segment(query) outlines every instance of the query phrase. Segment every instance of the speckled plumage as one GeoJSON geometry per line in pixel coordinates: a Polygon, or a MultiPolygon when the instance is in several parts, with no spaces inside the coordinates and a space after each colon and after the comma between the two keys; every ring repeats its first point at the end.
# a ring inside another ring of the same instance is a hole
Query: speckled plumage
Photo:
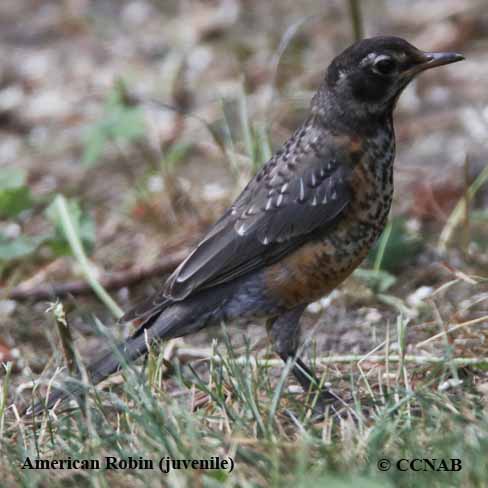
{"type": "MultiPolygon", "coordinates": [[[[384,228],[392,201],[395,143],[392,115],[395,104],[404,87],[422,70],[460,60],[462,56],[451,53],[423,53],[402,39],[391,37],[378,37],[359,42],[347,49],[331,63],[322,84],[312,100],[310,113],[302,125],[252,179],[233,204],[162,286],[160,291],[124,315],[123,320],[135,322],[139,327],[132,337],[118,347],[129,361],[146,352],[147,341],[182,336],[223,320],[265,318],[277,351],[284,360],[296,354],[300,332],[299,319],[306,305],[334,289],[360,264],[384,228]]],[[[89,375],[95,384],[120,367],[120,359],[110,352],[88,368],[89,375]]],[[[304,388],[309,388],[313,375],[298,357],[293,372],[304,388]]],[[[49,398],[48,407],[66,394],[58,392],[49,398]]]]}

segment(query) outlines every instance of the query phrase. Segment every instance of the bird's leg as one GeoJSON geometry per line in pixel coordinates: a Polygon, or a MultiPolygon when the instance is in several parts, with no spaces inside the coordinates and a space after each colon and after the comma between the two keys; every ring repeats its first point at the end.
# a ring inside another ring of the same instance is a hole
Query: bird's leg
{"type": "MultiPolygon", "coordinates": [[[[293,374],[306,393],[319,388],[320,382],[311,370],[297,355],[297,351],[300,337],[300,318],[306,306],[302,305],[275,318],[268,320],[267,325],[268,333],[272,339],[276,351],[284,362],[286,363],[289,358],[295,359],[295,364],[292,370],[293,374]]],[[[326,388],[322,388],[318,395],[318,400],[321,408],[340,399],[326,388]]]]}

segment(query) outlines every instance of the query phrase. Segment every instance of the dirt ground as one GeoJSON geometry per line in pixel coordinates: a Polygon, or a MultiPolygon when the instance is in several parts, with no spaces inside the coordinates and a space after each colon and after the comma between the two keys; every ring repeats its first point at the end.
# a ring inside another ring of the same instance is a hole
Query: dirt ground
{"type": "MultiPolygon", "coordinates": [[[[44,210],[57,193],[77,200],[97,226],[91,258],[101,278],[152,265],[195,242],[230,202],[253,172],[242,130],[242,100],[256,132],[264,128],[276,149],[302,120],[311,97],[331,59],[354,40],[347,1],[235,0],[210,1],[4,0],[0,4],[0,171],[7,167],[24,168],[34,203],[18,215],[0,221],[0,231],[11,239],[51,232],[44,210]],[[142,130],[136,137],[126,135],[105,143],[93,161],[88,156],[101,121],[107,123],[107,99],[122,79],[130,107],[140,107],[142,130]],[[221,151],[218,136],[228,145],[227,131],[232,137],[234,151],[221,151]],[[185,147],[184,156],[169,164],[176,147],[185,147]],[[161,108],[154,100],[177,109],[161,108]]],[[[407,335],[408,354],[435,354],[442,341],[416,346],[444,328],[474,320],[478,322],[449,335],[454,354],[464,357],[485,357],[488,350],[488,317],[487,190],[482,185],[471,200],[465,218],[455,227],[444,250],[438,240],[449,224],[452,211],[487,164],[488,116],[488,10],[485,3],[471,0],[436,0],[392,1],[370,0],[362,3],[365,35],[390,34],[404,37],[423,50],[456,50],[466,55],[466,61],[423,74],[400,98],[395,118],[397,146],[393,219],[402,229],[392,231],[380,268],[396,281],[381,291],[381,280],[372,272],[374,257],[363,265],[366,275],[355,275],[330,296],[311,306],[305,320],[304,337],[313,337],[307,349],[313,355],[366,354],[382,342],[387,332],[396,335],[398,316],[408,320],[407,335]]],[[[14,290],[54,289],[57,285],[82,279],[79,266],[71,256],[60,256],[42,245],[26,257],[0,261],[0,355],[15,364],[11,393],[13,401],[26,394],[18,388],[37,376],[51,359],[50,366],[62,364],[52,317],[46,311],[48,299],[26,295],[12,299],[14,290]]],[[[92,326],[94,315],[107,325],[114,321],[108,309],[89,293],[71,293],[63,298],[77,346],[85,358],[97,352],[100,346],[92,326]]],[[[134,286],[122,286],[109,291],[124,310],[152,291],[165,278],[153,275],[134,286]]],[[[269,352],[263,326],[229,324],[238,352],[243,350],[245,334],[257,356],[269,352]]],[[[184,339],[186,345],[206,350],[221,331],[215,330],[184,339]]],[[[114,334],[128,333],[119,326],[114,334]]]]}

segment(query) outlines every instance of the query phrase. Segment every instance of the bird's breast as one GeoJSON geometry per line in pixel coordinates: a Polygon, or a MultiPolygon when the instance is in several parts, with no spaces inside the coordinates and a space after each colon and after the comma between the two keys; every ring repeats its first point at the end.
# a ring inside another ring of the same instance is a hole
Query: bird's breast
{"type": "Polygon", "coordinates": [[[385,133],[364,141],[361,151],[361,157],[357,159],[351,174],[351,202],[334,225],[326,230],[320,238],[310,241],[282,260],[268,268],[265,275],[268,289],[288,307],[293,307],[299,304],[311,302],[330,292],[349,276],[367,255],[384,228],[391,205],[393,193],[393,176],[394,138],[385,133]]]}

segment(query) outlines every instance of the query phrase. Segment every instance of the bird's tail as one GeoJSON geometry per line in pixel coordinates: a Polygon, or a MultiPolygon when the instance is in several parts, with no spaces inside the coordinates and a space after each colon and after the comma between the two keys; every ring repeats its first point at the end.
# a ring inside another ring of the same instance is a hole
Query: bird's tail
{"type": "MultiPolygon", "coordinates": [[[[130,363],[147,352],[147,346],[145,334],[141,334],[130,338],[125,342],[117,345],[111,350],[105,352],[96,360],[86,368],[87,375],[90,383],[96,385],[112,374],[121,369],[123,363],[130,363]]],[[[30,406],[26,411],[26,415],[37,415],[54,407],[58,402],[62,402],[70,398],[75,398],[80,396],[86,387],[79,381],[67,381],[57,388],[53,388],[50,392],[48,397],[37,402],[30,406]]]]}
{"type": "MultiPolygon", "coordinates": [[[[121,369],[124,364],[130,363],[147,352],[147,343],[157,339],[167,339],[183,335],[199,328],[203,325],[192,319],[187,312],[189,307],[170,307],[156,315],[143,325],[146,333],[140,329],[126,341],[113,347],[104,353],[86,368],[87,375],[90,383],[96,385],[112,374],[121,369]]],[[[84,385],[79,381],[67,381],[58,388],[52,389],[48,397],[37,402],[26,409],[25,414],[34,416],[52,408],[56,404],[71,398],[79,397],[85,389],[84,385]]]]}

